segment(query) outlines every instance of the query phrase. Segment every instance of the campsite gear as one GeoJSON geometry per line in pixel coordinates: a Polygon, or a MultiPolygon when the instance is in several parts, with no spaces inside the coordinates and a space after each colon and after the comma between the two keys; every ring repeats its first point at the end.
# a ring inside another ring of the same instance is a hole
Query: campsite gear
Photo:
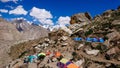
{"type": "Polygon", "coordinates": [[[86,38],[86,42],[92,42],[92,38],[88,38],[90,37],[86,38]]]}
{"type": "Polygon", "coordinates": [[[67,68],[78,68],[78,66],[72,63],[68,65],[67,68]]]}
{"type": "Polygon", "coordinates": [[[42,56],[40,55],[46,56],[46,54],[44,53],[39,53],[38,56],[42,56]]]}
{"type": "Polygon", "coordinates": [[[104,39],[103,38],[99,38],[99,42],[102,43],[104,43],[104,39]]]}
{"type": "Polygon", "coordinates": [[[38,55],[38,59],[41,60],[43,60],[45,58],[46,54],[44,53],[39,53],[38,55]]]}
{"type": "Polygon", "coordinates": [[[82,41],[82,38],[78,37],[80,38],[77,37],[73,39],[76,41],[82,41]]]}
{"type": "Polygon", "coordinates": [[[61,53],[59,52],[55,52],[55,57],[57,58],[61,56],[61,53]]]}
{"type": "Polygon", "coordinates": [[[25,58],[24,61],[24,63],[28,63],[28,58],[25,58]]]}

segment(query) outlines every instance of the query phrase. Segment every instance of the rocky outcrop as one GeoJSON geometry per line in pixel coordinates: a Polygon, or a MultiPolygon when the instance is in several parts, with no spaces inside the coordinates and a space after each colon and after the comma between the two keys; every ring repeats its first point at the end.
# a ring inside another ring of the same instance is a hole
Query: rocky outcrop
{"type": "Polygon", "coordinates": [[[90,19],[91,20],[92,19],[89,13],[85,12],[87,13],[81,13],[73,15],[71,18],[70,24],[76,24],[74,23],[78,24],[84,23],[88,24],[86,23],[91,23],[90,19]]]}
{"type": "Polygon", "coordinates": [[[87,13],[79,13],[72,16],[71,17],[70,25],[71,24],[69,27],[70,30],[74,33],[76,33],[76,31],[84,30],[80,28],[86,25],[91,23],[92,18],[89,13],[85,12],[87,13]]]}

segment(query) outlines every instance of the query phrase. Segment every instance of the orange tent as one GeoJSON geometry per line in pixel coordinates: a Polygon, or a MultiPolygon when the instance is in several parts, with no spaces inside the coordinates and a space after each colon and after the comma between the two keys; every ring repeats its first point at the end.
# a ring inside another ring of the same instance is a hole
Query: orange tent
{"type": "Polygon", "coordinates": [[[60,57],[61,55],[61,53],[60,52],[56,52],[55,55],[55,57],[60,57]]]}
{"type": "Polygon", "coordinates": [[[80,68],[78,66],[72,63],[68,65],[67,68],[80,68]]]}

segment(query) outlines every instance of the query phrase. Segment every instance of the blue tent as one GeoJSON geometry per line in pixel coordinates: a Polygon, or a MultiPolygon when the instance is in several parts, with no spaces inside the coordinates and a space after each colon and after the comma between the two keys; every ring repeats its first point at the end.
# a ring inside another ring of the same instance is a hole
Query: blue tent
{"type": "Polygon", "coordinates": [[[76,41],[82,41],[82,38],[81,37],[77,37],[73,39],[76,41]]]}
{"type": "Polygon", "coordinates": [[[99,42],[102,43],[104,43],[104,39],[103,38],[99,38],[99,42]]]}
{"type": "Polygon", "coordinates": [[[72,63],[71,61],[70,61],[65,64],[68,65],[72,63]]]}
{"type": "Polygon", "coordinates": [[[28,58],[28,62],[31,62],[32,63],[36,57],[34,55],[30,55],[28,58]]]}
{"type": "Polygon", "coordinates": [[[92,42],[92,38],[88,38],[90,37],[86,38],[86,42],[92,42]]]}
{"type": "Polygon", "coordinates": [[[100,41],[96,38],[92,38],[92,41],[94,42],[98,42],[100,41]]]}

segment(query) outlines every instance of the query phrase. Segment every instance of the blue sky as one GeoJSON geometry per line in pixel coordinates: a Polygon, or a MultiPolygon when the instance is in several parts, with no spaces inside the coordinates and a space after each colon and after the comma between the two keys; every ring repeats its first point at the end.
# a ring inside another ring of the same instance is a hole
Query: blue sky
{"type": "Polygon", "coordinates": [[[93,17],[98,14],[100,14],[104,12],[105,10],[112,9],[116,9],[120,4],[120,0],[0,0],[0,16],[1,16],[6,19],[11,20],[9,19],[19,18],[17,19],[22,18],[23,18],[31,22],[41,23],[43,25],[51,25],[62,24],[64,25],[69,23],[70,17],[71,16],[74,14],[78,13],[89,12],[91,15],[93,17]]]}

